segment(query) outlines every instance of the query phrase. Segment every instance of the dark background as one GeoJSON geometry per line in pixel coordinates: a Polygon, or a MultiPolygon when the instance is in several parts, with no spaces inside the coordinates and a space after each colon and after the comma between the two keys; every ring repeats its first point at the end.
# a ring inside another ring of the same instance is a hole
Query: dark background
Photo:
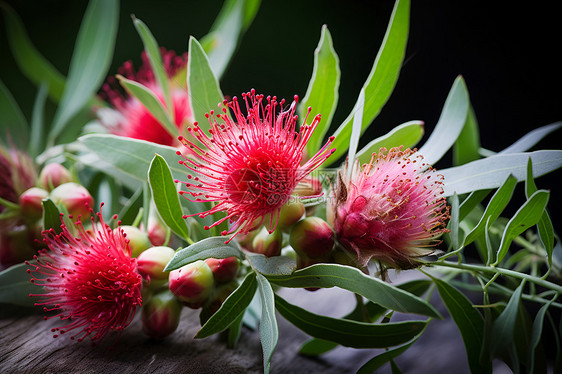
{"type": "MultiPolygon", "coordinates": [[[[562,120],[562,75],[558,56],[561,42],[559,15],[553,4],[510,3],[506,6],[494,5],[490,2],[434,1],[413,0],[412,4],[410,34],[405,60],[396,89],[360,144],[364,144],[374,137],[382,135],[398,124],[415,119],[426,121],[426,139],[436,122],[448,92],[456,76],[464,75],[480,127],[482,146],[495,151],[503,149],[532,129],[562,120]]],[[[319,39],[321,26],[327,23],[340,59],[342,74],[339,103],[332,125],[334,129],[348,115],[369,72],[385,32],[394,1],[328,0],[295,0],[277,1],[265,0],[221,81],[223,94],[233,96],[254,88],[259,92],[289,98],[295,94],[304,97],[312,70],[313,53],[319,39]]],[[[142,45],[129,16],[133,13],[147,24],[161,45],[180,53],[186,51],[189,34],[199,39],[207,33],[223,1],[171,1],[125,0],[121,2],[120,22],[111,74],[126,60],[140,61],[142,45]]],[[[66,75],[77,33],[87,2],[72,0],[40,1],[7,1],[21,16],[31,39],[40,52],[60,71],[66,75]]],[[[10,90],[26,115],[30,114],[36,89],[19,71],[9,51],[3,23],[0,28],[0,78],[10,90]]],[[[560,171],[537,180],[538,187],[553,190],[549,207],[555,222],[555,231],[560,220],[560,171]]],[[[560,149],[560,130],[538,145],[536,149],[560,149]]],[[[449,153],[437,166],[449,166],[451,158],[449,153]]],[[[516,193],[524,202],[522,188],[518,187],[516,193]]]]}

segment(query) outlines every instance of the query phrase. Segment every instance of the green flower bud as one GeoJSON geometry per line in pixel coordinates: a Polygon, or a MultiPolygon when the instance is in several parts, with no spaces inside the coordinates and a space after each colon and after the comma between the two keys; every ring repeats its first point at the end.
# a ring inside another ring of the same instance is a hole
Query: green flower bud
{"type": "Polygon", "coordinates": [[[223,259],[209,258],[204,261],[209,265],[214,276],[215,282],[220,283],[225,283],[235,279],[239,268],[239,260],[235,257],[230,257],[223,259]]]}
{"type": "Polygon", "coordinates": [[[333,231],[327,222],[318,217],[308,217],[294,225],[291,231],[289,241],[290,244],[300,257],[306,260],[310,259],[327,260],[334,246],[334,235],[333,231]]]}
{"type": "Polygon", "coordinates": [[[252,244],[253,252],[262,254],[268,257],[278,256],[281,254],[282,244],[282,234],[281,230],[275,230],[273,233],[269,234],[267,230],[263,229],[255,236],[252,244]]]}
{"type": "Polygon", "coordinates": [[[123,230],[125,236],[129,241],[129,245],[131,249],[131,256],[134,258],[139,256],[143,252],[152,246],[152,245],[147,234],[136,227],[127,225],[119,227],[113,230],[123,230]]]}
{"type": "Polygon", "coordinates": [[[172,271],[169,273],[169,288],[174,295],[187,306],[194,309],[201,307],[207,300],[214,286],[214,278],[210,267],[203,260],[199,260],[172,271]]]}
{"type": "Polygon", "coordinates": [[[171,248],[162,246],[152,247],[140,253],[137,259],[137,267],[138,271],[149,286],[154,280],[164,280],[168,279],[168,272],[164,272],[164,268],[174,255],[175,251],[171,248]]]}
{"type": "Polygon", "coordinates": [[[90,210],[94,203],[94,201],[91,195],[86,188],[76,183],[71,182],[62,184],[57,187],[50,192],[50,197],[55,204],[60,204],[64,206],[70,215],[76,218],[81,215],[81,220],[84,221],[90,216],[91,212],[90,210]]]}
{"type": "Polygon", "coordinates": [[[180,319],[182,306],[179,300],[168,290],[154,295],[143,305],[142,314],[142,322],[143,332],[151,338],[162,339],[174,332],[177,328],[180,319]]]}
{"type": "Polygon", "coordinates": [[[42,204],[42,200],[48,197],[49,195],[48,191],[38,187],[32,187],[22,193],[19,197],[19,203],[21,207],[22,213],[25,218],[27,222],[32,222],[36,221],[41,218],[43,210],[42,204]]]}
{"type": "Polygon", "coordinates": [[[39,183],[41,187],[49,191],[63,184],[68,183],[72,181],[72,177],[69,171],[65,167],[60,164],[56,163],[50,163],[45,166],[41,171],[39,177],[39,183]]]}

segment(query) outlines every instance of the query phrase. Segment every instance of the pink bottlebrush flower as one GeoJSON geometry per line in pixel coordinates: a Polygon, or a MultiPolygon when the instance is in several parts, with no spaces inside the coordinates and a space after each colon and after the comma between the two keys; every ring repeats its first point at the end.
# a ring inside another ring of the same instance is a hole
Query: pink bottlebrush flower
{"type": "MultiPolygon", "coordinates": [[[[113,134],[152,142],[170,146],[178,145],[176,139],[168,133],[161,123],[135,98],[124,95],[115,77],[109,77],[107,82],[102,86],[102,95],[119,112],[108,115],[103,109],[98,111],[102,124],[108,128],[113,134]]],[[[181,56],[177,56],[174,51],[167,51],[161,47],[161,52],[165,69],[170,79],[172,100],[174,109],[174,122],[178,128],[191,120],[191,112],[188,93],[186,89],[175,85],[172,79],[179,70],[186,67],[187,59],[187,53],[181,56]]],[[[158,85],[147,56],[144,51],[141,56],[143,64],[136,72],[131,61],[125,62],[118,72],[128,79],[141,83],[151,89],[164,105],[164,99],[162,90],[158,85]]]]}
{"type": "Polygon", "coordinates": [[[53,228],[43,232],[43,239],[48,248],[40,252],[39,256],[35,256],[36,264],[29,264],[35,268],[27,271],[33,276],[31,282],[43,288],[44,293],[29,295],[41,298],[35,305],[44,307],[45,312],[59,311],[58,317],[62,320],[70,320],[64,327],[54,328],[52,332],[66,333],[76,331],[70,338],[80,341],[90,336],[93,343],[99,341],[111,331],[121,332],[132,320],[137,307],[141,305],[141,293],[142,277],[137,271],[136,259],[131,258],[131,250],[122,231],[111,229],[103,220],[101,213],[97,213],[99,224],[95,223],[92,216],[92,229],[86,230],[80,221],[75,222],[76,238],[64,223],[61,226],[62,230],[58,235],[53,228]]]}
{"type": "Polygon", "coordinates": [[[347,250],[356,253],[359,266],[363,267],[372,259],[379,261],[384,266],[401,269],[417,267],[415,259],[432,253],[440,235],[448,231],[445,227],[449,216],[449,209],[443,196],[443,177],[422,161],[422,156],[409,149],[402,151],[400,147],[388,151],[382,147],[377,156],[374,152],[370,162],[361,168],[355,163],[350,179],[346,178],[348,165],[340,171],[336,189],[332,194],[328,208],[328,217],[336,234],[337,242],[347,250]]]}
{"type": "Polygon", "coordinates": [[[269,232],[273,232],[276,227],[280,210],[289,199],[297,184],[307,176],[334,152],[329,149],[333,136],[323,148],[305,163],[301,165],[306,144],[320,120],[320,115],[316,116],[310,125],[306,125],[306,118],[297,133],[297,118],[295,111],[298,99],[297,95],[287,110],[282,110],[286,100],[277,101],[276,97],[256,95],[255,90],[242,95],[247,107],[247,115],[242,114],[239,102],[235,96],[231,102],[224,101],[222,113],[215,115],[214,110],[207,116],[211,125],[210,139],[195,122],[193,127],[188,127],[189,134],[200,142],[201,147],[186,139],[179,137],[189,152],[181,162],[196,175],[188,175],[187,190],[180,192],[184,197],[197,202],[215,202],[214,208],[198,214],[201,218],[219,212],[226,212],[225,217],[215,222],[212,227],[229,220],[232,224],[229,230],[223,230],[222,235],[234,234],[228,241],[239,233],[245,234],[263,224],[268,215],[269,232]],[[234,115],[234,122],[228,114],[227,106],[234,115]],[[281,109],[277,115],[278,105],[281,109]],[[186,196],[191,195],[193,200],[186,196]]]}

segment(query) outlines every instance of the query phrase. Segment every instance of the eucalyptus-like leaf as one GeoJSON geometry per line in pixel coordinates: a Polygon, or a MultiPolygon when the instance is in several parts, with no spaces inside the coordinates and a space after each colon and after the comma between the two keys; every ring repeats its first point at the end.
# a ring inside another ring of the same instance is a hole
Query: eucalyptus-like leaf
{"type": "Polygon", "coordinates": [[[244,313],[242,313],[230,326],[228,330],[228,339],[227,344],[228,348],[232,349],[235,348],[240,338],[243,324],[243,319],[244,313]]]}
{"type": "Polygon", "coordinates": [[[484,190],[478,190],[471,192],[469,196],[465,199],[464,199],[459,208],[459,221],[463,221],[467,217],[469,213],[473,212],[473,210],[491,191],[491,189],[486,189],[484,190]]]}
{"type": "Polygon", "coordinates": [[[270,283],[263,275],[256,273],[256,278],[258,282],[258,294],[259,292],[262,308],[261,319],[259,324],[260,338],[263,353],[264,373],[268,374],[270,369],[270,361],[278,341],[278,327],[275,312],[275,295],[270,283]]]}
{"type": "Polygon", "coordinates": [[[151,190],[154,203],[163,222],[175,233],[180,237],[187,240],[189,237],[189,231],[184,219],[178,192],[174,183],[170,169],[163,157],[157,154],[152,161],[148,173],[148,179],[151,190]]]}
{"type": "Polygon", "coordinates": [[[27,149],[29,154],[33,157],[38,155],[44,148],[45,121],[44,116],[45,106],[48,93],[48,87],[46,83],[42,83],[40,86],[34,103],[31,120],[31,127],[29,143],[27,149]]]}
{"type": "Polygon", "coordinates": [[[2,135],[2,142],[5,142],[9,133],[10,138],[19,148],[24,149],[26,148],[29,136],[28,123],[19,106],[6,86],[0,80],[0,132],[2,135]]]}
{"type": "Polygon", "coordinates": [[[142,187],[138,187],[131,197],[129,197],[122,207],[118,215],[119,218],[123,225],[131,225],[134,221],[139,211],[142,207],[142,197],[141,199],[142,191],[142,187]]]}
{"type": "MultiPolygon", "coordinates": [[[[91,134],[80,137],[79,141],[86,145],[89,150],[94,153],[102,160],[111,165],[117,170],[127,176],[142,182],[147,181],[147,173],[154,155],[158,154],[168,161],[179,160],[176,149],[174,148],[146,141],[108,134],[91,134]]],[[[178,163],[174,163],[169,167],[174,178],[183,178],[186,174],[185,168],[178,163]]]]}
{"type": "Polygon", "coordinates": [[[527,133],[522,137],[510,146],[499,152],[499,154],[505,154],[525,152],[531,148],[541,140],[548,135],[562,127],[562,122],[560,121],[544,126],[540,127],[531,131],[527,133]]]}
{"type": "Polygon", "coordinates": [[[370,161],[371,157],[374,152],[379,152],[380,148],[390,149],[394,147],[404,146],[406,148],[410,148],[416,145],[421,139],[424,133],[424,121],[410,121],[396,127],[386,134],[371,141],[357,153],[356,157],[361,165],[370,161]]]}
{"type": "Polygon", "coordinates": [[[332,341],[344,346],[356,348],[383,348],[402,344],[410,340],[423,330],[428,321],[411,321],[379,324],[375,324],[339,319],[318,315],[305,310],[289,303],[277,295],[275,297],[276,308],[282,316],[294,325],[309,335],[325,340],[332,341]]]}
{"type": "Polygon", "coordinates": [[[424,158],[424,162],[430,165],[434,164],[442,158],[456,141],[462,131],[467,119],[467,115],[469,108],[469,97],[465,82],[461,76],[458,76],[453,84],[446,100],[439,119],[432,133],[428,139],[418,151],[424,158]]]}
{"type": "Polygon", "coordinates": [[[479,151],[481,147],[477,119],[471,104],[469,108],[464,126],[453,147],[453,161],[454,165],[461,165],[480,158],[479,151]]]}
{"type": "MultiPolygon", "coordinates": [[[[30,281],[32,276],[26,272],[31,267],[24,263],[20,263],[12,266],[0,272],[0,303],[12,304],[22,306],[30,307],[34,306],[34,301],[30,296],[31,293],[40,293],[41,289],[30,281]]],[[[28,261],[33,265],[34,261],[28,261]]]]}
{"type": "Polygon", "coordinates": [[[173,102],[171,96],[167,74],[165,70],[159,46],[153,35],[145,23],[133,16],[133,22],[136,29],[143,42],[144,48],[149,60],[153,72],[157,83],[162,90],[164,98],[164,102],[166,106],[169,116],[173,118],[174,113],[173,102]]]}
{"type": "Polygon", "coordinates": [[[513,341],[513,337],[522,290],[525,282],[522,282],[512,295],[507,305],[500,315],[494,322],[491,333],[490,339],[490,358],[493,358],[502,353],[502,351],[506,350],[513,341]]]}
{"type": "Polygon", "coordinates": [[[494,222],[501,214],[511,199],[517,182],[513,176],[509,175],[505,182],[503,184],[496,192],[491,199],[477,225],[466,237],[464,244],[464,247],[471,243],[485,231],[488,219],[490,220],[490,224],[494,222]]]}
{"type": "Polygon", "coordinates": [[[322,120],[311,135],[306,147],[308,154],[313,155],[321,148],[324,137],[330,127],[334,113],[338,103],[340,78],[341,74],[338,56],[334,48],[331,35],[326,25],[322,25],[320,40],[314,54],[314,62],[312,75],[304,98],[299,108],[299,112],[300,118],[305,118],[308,108],[312,108],[315,113],[322,113],[322,120]]]}
{"type": "Polygon", "coordinates": [[[505,256],[513,239],[525,231],[539,222],[544,212],[549,199],[550,192],[544,190],[538,190],[525,202],[508,223],[504,231],[499,250],[498,248],[497,257],[495,264],[498,264],[505,256]]]}
{"type": "Polygon", "coordinates": [[[448,227],[450,231],[449,236],[451,240],[451,245],[453,250],[460,248],[459,243],[459,234],[460,236],[459,229],[459,198],[455,193],[451,198],[450,202],[451,210],[451,217],[448,224],[448,227]]]}
{"type": "Polygon", "coordinates": [[[464,342],[469,366],[472,373],[491,373],[492,369],[491,362],[480,363],[480,350],[483,342],[484,326],[484,321],[481,315],[473,306],[466,296],[443,280],[431,277],[433,280],[443,301],[460,332],[464,342]]]}
{"type": "Polygon", "coordinates": [[[138,99],[142,104],[154,117],[172,137],[177,137],[179,133],[178,129],[173,120],[169,112],[162,104],[162,103],[156,94],[149,88],[138,82],[126,78],[119,75],[117,77],[122,85],[130,95],[138,99]]]}
{"type": "MultiPolygon", "coordinates": [[[[383,41],[375,59],[372,69],[362,89],[365,94],[365,104],[363,110],[362,131],[363,133],[380,112],[382,108],[390,96],[396,84],[405,53],[409,30],[410,0],[396,0],[383,41]]],[[[347,151],[351,134],[351,126],[355,113],[360,109],[357,102],[349,115],[334,133],[335,139],[331,146],[336,150],[327,162],[334,163],[347,151]]]]}
{"type": "Polygon", "coordinates": [[[242,316],[256,293],[257,288],[256,273],[250,271],[246,276],[238,288],[230,294],[217,311],[208,319],[195,336],[195,338],[204,338],[222,331],[226,329],[242,316]]]}
{"type": "Polygon", "coordinates": [[[254,270],[266,276],[273,275],[289,275],[293,273],[297,266],[295,260],[287,256],[278,256],[268,257],[262,254],[246,252],[246,257],[254,270]]]}
{"type": "Polygon", "coordinates": [[[214,74],[209,62],[208,58],[199,42],[194,37],[190,37],[188,53],[189,57],[187,65],[187,84],[190,97],[190,103],[194,117],[201,128],[205,132],[210,128],[209,121],[204,115],[212,110],[218,110],[218,105],[223,102],[223,96],[217,79],[214,74]]]}
{"type": "Polygon", "coordinates": [[[88,4],[77,38],[69,69],[69,73],[59,105],[54,118],[49,136],[50,144],[54,143],[55,139],[64,131],[67,124],[93,96],[99,88],[108,71],[112,58],[118,26],[119,1],[111,0],[91,0],[88,4]]]}
{"type": "Polygon", "coordinates": [[[39,53],[30,40],[23,24],[20,18],[13,9],[4,2],[0,2],[0,7],[4,12],[5,17],[6,35],[14,58],[18,66],[24,75],[31,81],[37,85],[47,83],[49,96],[53,101],[58,102],[62,96],[65,83],[65,77],[47,60],[39,53]]]}
{"type": "MultiPolygon", "coordinates": [[[[365,99],[365,93],[363,88],[360,93],[359,97],[357,101],[357,110],[354,115],[352,131],[350,138],[348,154],[347,158],[351,164],[354,162],[361,133],[362,119],[363,115],[363,111],[365,99]]],[[[347,179],[350,180],[353,172],[353,167],[349,167],[347,171],[347,179]]]]}
{"type": "Polygon", "coordinates": [[[55,204],[50,198],[42,199],[42,209],[43,207],[42,217],[43,229],[46,230],[52,229],[58,234],[62,232],[61,223],[61,213],[58,208],[55,204]]]}
{"type": "Polygon", "coordinates": [[[531,157],[533,164],[533,177],[536,178],[559,168],[562,164],[562,151],[558,150],[543,150],[527,153],[499,154],[475,161],[459,166],[443,169],[439,171],[444,177],[444,196],[451,196],[455,193],[462,194],[478,190],[496,188],[502,185],[503,183],[510,174],[514,176],[517,181],[524,181],[527,176],[526,168],[529,157],[531,157]]]}
{"type": "Polygon", "coordinates": [[[227,244],[225,244],[225,237],[211,237],[202,240],[187,247],[177,251],[174,256],[167,265],[164,271],[168,271],[176,269],[198,260],[203,260],[209,258],[215,258],[222,259],[235,256],[240,259],[244,259],[244,255],[233,240],[227,244]]]}
{"type": "Polygon", "coordinates": [[[375,303],[380,305],[386,308],[406,313],[415,313],[438,318],[442,318],[438,311],[430,304],[426,301],[412,294],[378,279],[367,275],[355,268],[343,265],[329,264],[318,264],[296,271],[289,275],[268,275],[267,277],[270,281],[283,287],[300,288],[311,287],[328,288],[336,286],[345,289],[363,296],[375,303]]]}

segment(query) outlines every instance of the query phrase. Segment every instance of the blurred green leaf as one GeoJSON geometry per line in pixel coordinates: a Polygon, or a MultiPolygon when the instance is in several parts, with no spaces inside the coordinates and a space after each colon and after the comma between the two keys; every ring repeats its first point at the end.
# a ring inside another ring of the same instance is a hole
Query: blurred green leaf
{"type": "Polygon", "coordinates": [[[531,157],[533,164],[533,177],[536,178],[559,168],[562,164],[562,151],[558,150],[542,150],[528,153],[500,154],[474,161],[463,165],[440,170],[440,174],[444,175],[444,196],[452,196],[454,193],[461,194],[478,190],[496,188],[502,185],[510,173],[519,181],[526,181],[527,174],[526,170],[529,157],[531,157]]]}
{"type": "Polygon", "coordinates": [[[509,248],[513,239],[531,227],[538,223],[542,216],[548,202],[550,193],[545,190],[540,190],[535,192],[515,214],[508,223],[504,231],[499,249],[497,253],[496,265],[503,259],[509,248]]]}
{"type": "MultiPolygon", "coordinates": [[[[379,50],[370,73],[362,89],[365,93],[365,105],[363,109],[362,132],[366,129],[377,116],[392,93],[398,77],[405,53],[409,30],[410,0],[397,0],[393,9],[383,42],[379,50]]],[[[330,164],[336,162],[347,151],[351,134],[351,123],[356,112],[360,109],[356,104],[349,115],[334,133],[335,139],[331,146],[336,150],[329,160],[330,164]]]]}
{"type": "Polygon", "coordinates": [[[536,144],[546,136],[562,127],[562,122],[559,121],[555,123],[538,128],[531,131],[525,134],[525,135],[510,146],[499,152],[499,154],[505,154],[525,152],[536,144]]]}
{"type": "Polygon", "coordinates": [[[14,58],[19,67],[25,76],[37,85],[47,82],[49,95],[54,102],[59,102],[63,93],[65,82],[65,77],[59,72],[38,52],[29,39],[23,24],[18,15],[5,2],[1,2],[0,6],[4,11],[7,38],[14,58]]]}
{"type": "Polygon", "coordinates": [[[262,308],[261,318],[259,326],[261,343],[263,352],[264,373],[268,374],[270,369],[270,361],[278,341],[278,327],[275,312],[275,295],[270,283],[263,275],[256,273],[256,278],[258,282],[258,292],[260,297],[262,308]]]}
{"type": "Polygon", "coordinates": [[[34,103],[31,120],[30,140],[27,148],[30,155],[34,157],[41,153],[44,149],[45,145],[44,143],[45,125],[44,115],[45,107],[48,91],[48,87],[46,83],[40,84],[40,86],[34,103]]]}
{"type": "Polygon", "coordinates": [[[276,295],[275,300],[277,309],[282,316],[294,325],[306,333],[317,338],[335,342],[344,346],[358,348],[382,348],[402,344],[410,340],[425,328],[427,321],[413,321],[379,324],[366,323],[332,318],[315,314],[289,303],[280,297],[276,295]]]}
{"type": "Polygon", "coordinates": [[[513,342],[513,337],[522,290],[525,282],[522,282],[512,295],[508,303],[505,308],[496,320],[494,321],[490,338],[490,358],[496,357],[509,347],[508,346],[513,342]]]}
{"type": "Polygon", "coordinates": [[[255,295],[257,288],[256,273],[250,271],[246,276],[238,288],[230,294],[217,311],[208,319],[195,336],[195,338],[204,338],[222,331],[226,329],[242,316],[255,295]]]}
{"type": "Polygon", "coordinates": [[[43,229],[46,230],[52,229],[58,234],[62,233],[61,224],[61,213],[58,208],[55,204],[50,198],[42,199],[42,205],[43,209],[42,218],[43,229]]]}
{"type": "Polygon", "coordinates": [[[429,138],[419,150],[419,152],[424,158],[424,162],[430,165],[434,164],[442,158],[456,141],[465,125],[469,108],[469,95],[463,78],[459,75],[455,80],[446,100],[439,119],[429,138]]]}
{"type": "Polygon", "coordinates": [[[131,96],[136,97],[157,120],[162,126],[164,130],[174,137],[178,137],[179,132],[177,127],[171,118],[169,113],[163,105],[157,95],[152,90],[140,83],[132,80],[127,79],[122,76],[118,75],[118,78],[121,84],[131,96]]]}
{"type": "Polygon", "coordinates": [[[322,115],[322,120],[311,135],[306,147],[309,156],[313,155],[322,147],[322,143],[325,135],[329,129],[338,103],[339,93],[338,93],[341,75],[338,56],[333,46],[333,42],[329,31],[326,24],[322,26],[320,41],[314,53],[314,63],[312,75],[304,98],[299,107],[299,115],[301,119],[305,119],[309,106],[314,111],[310,114],[319,113],[322,115]]]}
{"type": "Polygon", "coordinates": [[[14,265],[0,272],[0,303],[12,304],[20,306],[30,307],[34,306],[35,300],[29,296],[30,294],[41,293],[42,289],[30,282],[32,275],[28,274],[27,270],[31,268],[35,262],[34,260],[29,262],[30,266],[24,263],[14,265]]]}
{"type": "Polygon", "coordinates": [[[218,105],[223,103],[223,95],[220,89],[219,83],[212,70],[207,56],[199,43],[194,37],[190,37],[189,42],[187,76],[187,84],[190,97],[190,103],[192,108],[192,112],[201,129],[206,133],[210,127],[209,122],[205,115],[212,110],[218,110],[218,105]]]}
{"type": "Polygon", "coordinates": [[[288,275],[292,273],[296,268],[296,261],[288,256],[280,256],[268,257],[262,254],[246,252],[246,257],[250,263],[251,266],[258,272],[262,274],[267,276],[272,275],[288,275]]]}
{"type": "Polygon", "coordinates": [[[364,147],[358,152],[356,157],[359,161],[360,165],[369,162],[373,153],[378,151],[383,147],[389,149],[403,145],[406,148],[410,148],[416,145],[423,136],[424,132],[424,125],[423,121],[410,121],[396,127],[386,134],[373,140],[364,147]]]}
{"type": "Polygon", "coordinates": [[[163,222],[178,236],[186,240],[189,238],[189,231],[185,221],[183,218],[183,214],[179,198],[179,194],[173,181],[172,175],[168,165],[162,156],[156,154],[153,159],[148,172],[148,179],[151,190],[154,203],[163,222]]]}
{"type": "Polygon", "coordinates": [[[109,0],[91,0],[88,4],[76,41],[63,94],[56,112],[48,138],[50,144],[54,144],[55,140],[64,130],[71,118],[80,111],[96,92],[105,78],[111,62],[114,48],[118,25],[119,1],[109,0]]]}
{"type": "Polygon", "coordinates": [[[513,176],[509,175],[505,182],[503,184],[496,192],[491,199],[477,225],[466,237],[463,245],[466,246],[473,242],[476,238],[483,234],[489,218],[491,224],[499,217],[511,199],[517,182],[513,176]]]}
{"type": "Polygon", "coordinates": [[[384,282],[376,278],[366,275],[356,268],[341,265],[329,264],[317,264],[300,270],[296,271],[290,275],[268,275],[268,279],[272,282],[284,287],[299,288],[311,287],[328,288],[336,286],[345,289],[363,296],[375,303],[390,309],[406,313],[415,313],[438,318],[442,318],[435,308],[426,301],[416,296],[401,289],[384,282]]]}
{"type": "Polygon", "coordinates": [[[192,262],[209,258],[215,258],[222,259],[234,256],[243,260],[244,256],[238,247],[236,243],[232,241],[225,245],[225,237],[211,237],[202,240],[187,247],[177,251],[174,256],[166,266],[165,271],[177,269],[192,262]]]}
{"type": "Polygon", "coordinates": [[[26,149],[29,135],[28,123],[19,106],[6,86],[0,80],[0,133],[2,142],[7,144],[11,141],[17,145],[21,149],[26,149]]]}
{"type": "Polygon", "coordinates": [[[158,43],[145,23],[133,16],[134,25],[143,42],[144,48],[147,55],[158,86],[162,89],[165,106],[167,109],[168,118],[174,118],[174,113],[173,102],[171,97],[167,74],[164,67],[158,43]]]}
{"type": "Polygon", "coordinates": [[[469,105],[469,107],[465,123],[461,132],[454,144],[453,151],[453,165],[461,165],[480,158],[479,151],[481,146],[480,143],[478,124],[472,105],[469,105]]]}
{"type": "Polygon", "coordinates": [[[334,342],[316,338],[313,338],[303,343],[298,353],[302,355],[309,356],[317,356],[324,353],[334,349],[340,345],[334,342]]]}
{"type": "Polygon", "coordinates": [[[142,187],[138,187],[132,196],[127,199],[126,203],[124,203],[122,208],[118,214],[119,219],[121,220],[123,225],[131,225],[136,217],[139,211],[142,206],[142,187]]]}
{"type": "Polygon", "coordinates": [[[432,277],[437,287],[439,293],[452,318],[459,329],[464,342],[469,366],[472,373],[492,373],[492,367],[491,362],[480,363],[480,352],[483,340],[484,321],[479,312],[475,309],[470,301],[463,294],[443,280],[432,277]]]}

